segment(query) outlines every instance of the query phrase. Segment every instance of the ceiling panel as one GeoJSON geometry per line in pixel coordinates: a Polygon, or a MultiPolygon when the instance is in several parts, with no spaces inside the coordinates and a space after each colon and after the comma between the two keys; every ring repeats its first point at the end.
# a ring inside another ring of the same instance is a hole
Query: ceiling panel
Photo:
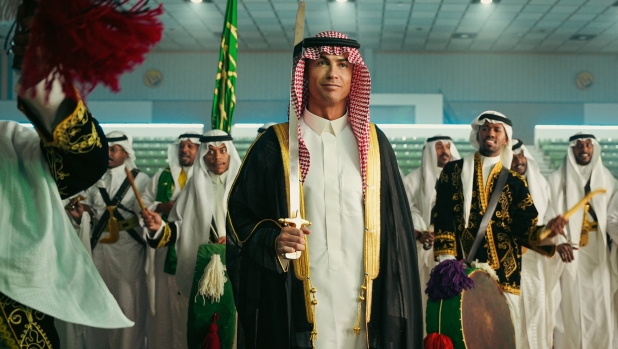
{"type": "Polygon", "coordinates": [[[553,6],[549,13],[570,13],[568,14],[575,12],[578,8],[578,6],[574,6],[564,5],[560,4],[561,5],[553,6]]]}
{"type": "MultiPolygon", "coordinates": [[[[405,12],[409,12],[412,8],[412,4],[396,3],[395,4],[391,3],[387,3],[384,7],[385,11],[392,11],[405,12]]],[[[382,10],[378,8],[374,10],[382,10]]]]}
{"type": "MultiPolygon", "coordinates": [[[[450,12],[463,13],[466,9],[468,6],[468,4],[443,4],[440,8],[441,13],[442,12],[450,12]]],[[[457,1],[460,2],[462,1],[457,1]]]]}
{"type": "Polygon", "coordinates": [[[413,10],[419,12],[437,12],[440,6],[439,4],[421,3],[415,2],[413,6],[413,10]]]}
{"type": "MultiPolygon", "coordinates": [[[[618,7],[614,5],[615,0],[503,0],[499,3],[488,5],[461,0],[357,0],[353,2],[341,3],[324,0],[307,0],[306,25],[306,35],[325,30],[339,30],[358,37],[364,47],[384,50],[447,51],[580,52],[618,52],[618,7]],[[597,35],[594,39],[583,42],[568,39],[575,34],[597,35]],[[462,39],[450,39],[454,32],[474,34],[474,38],[462,39]]],[[[151,0],[164,5],[165,13],[161,18],[165,28],[164,40],[155,48],[159,51],[198,50],[217,50],[227,0],[213,0],[207,3],[197,4],[179,0],[151,0]]],[[[242,50],[276,50],[288,48],[294,25],[298,0],[241,0],[238,4],[238,27],[242,50]]]]}
{"type": "Polygon", "coordinates": [[[578,6],[582,4],[588,0],[562,0],[557,4],[562,5],[576,5],[578,6]]]}

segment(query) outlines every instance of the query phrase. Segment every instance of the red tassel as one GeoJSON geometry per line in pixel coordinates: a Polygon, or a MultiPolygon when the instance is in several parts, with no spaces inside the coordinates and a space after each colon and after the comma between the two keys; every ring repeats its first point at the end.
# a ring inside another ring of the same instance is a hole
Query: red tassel
{"type": "Polygon", "coordinates": [[[128,10],[120,8],[130,0],[39,0],[37,9],[32,27],[30,43],[24,59],[22,82],[22,91],[35,85],[43,79],[47,79],[47,91],[51,90],[53,78],[59,78],[66,95],[74,95],[73,84],[78,84],[83,97],[101,83],[117,93],[120,89],[119,79],[122,74],[132,70],[144,61],[144,56],[162,37],[163,25],[157,17],[163,13],[162,4],[153,9],[146,8],[147,0],[140,0],[128,10]],[[55,76],[50,78],[52,71],[55,76]]]}
{"type": "Polygon", "coordinates": [[[204,349],[220,349],[220,343],[219,338],[217,332],[219,327],[215,324],[218,320],[219,316],[216,312],[213,316],[213,323],[209,326],[209,331],[206,336],[202,347],[204,349]]]}
{"type": "Polygon", "coordinates": [[[453,349],[454,347],[451,339],[447,336],[442,334],[436,333],[431,333],[426,336],[424,340],[424,349],[453,349]]]}

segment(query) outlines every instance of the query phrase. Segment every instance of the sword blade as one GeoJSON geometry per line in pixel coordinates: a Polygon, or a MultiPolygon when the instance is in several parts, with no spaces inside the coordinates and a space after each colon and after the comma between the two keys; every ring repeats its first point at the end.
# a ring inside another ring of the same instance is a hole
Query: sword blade
{"type": "MultiPolygon", "coordinates": [[[[294,105],[293,94],[290,92],[289,134],[289,135],[289,147],[290,169],[289,182],[288,184],[290,196],[289,204],[290,218],[300,218],[300,180],[299,157],[298,118],[294,105]]],[[[305,19],[305,1],[300,1],[298,8],[296,18],[294,40],[294,47],[303,40],[305,19]]],[[[301,251],[286,254],[286,258],[291,259],[295,259],[300,258],[301,251]]],[[[292,67],[291,80],[295,79],[294,67],[292,67]]],[[[300,229],[301,226],[296,227],[300,229]]]]}

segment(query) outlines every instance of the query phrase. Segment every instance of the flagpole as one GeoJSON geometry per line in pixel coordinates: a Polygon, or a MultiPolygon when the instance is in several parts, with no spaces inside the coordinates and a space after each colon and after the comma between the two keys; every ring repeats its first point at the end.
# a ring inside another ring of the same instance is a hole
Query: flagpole
{"type": "Polygon", "coordinates": [[[216,78],[211,117],[211,125],[212,129],[219,129],[231,134],[232,119],[236,103],[235,91],[235,87],[237,75],[236,68],[236,59],[238,47],[237,14],[237,0],[228,0],[227,3],[224,23],[221,38],[218,68],[216,78]]]}

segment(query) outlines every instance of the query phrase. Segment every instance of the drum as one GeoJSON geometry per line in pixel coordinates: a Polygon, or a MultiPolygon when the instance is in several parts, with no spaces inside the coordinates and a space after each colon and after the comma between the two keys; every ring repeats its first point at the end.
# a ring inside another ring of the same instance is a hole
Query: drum
{"type": "Polygon", "coordinates": [[[452,341],[455,349],[515,349],[515,332],[506,298],[499,286],[488,273],[479,269],[469,268],[465,271],[474,282],[474,287],[469,290],[465,290],[458,296],[438,301],[427,300],[426,323],[427,333],[438,333],[448,336],[452,341]]]}

